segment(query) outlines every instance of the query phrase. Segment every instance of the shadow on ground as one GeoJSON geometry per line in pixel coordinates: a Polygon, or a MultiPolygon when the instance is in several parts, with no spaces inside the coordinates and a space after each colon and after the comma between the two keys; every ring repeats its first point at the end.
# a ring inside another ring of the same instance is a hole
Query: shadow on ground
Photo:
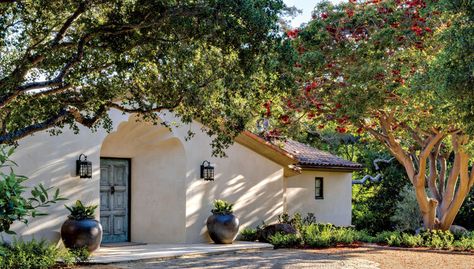
{"type": "Polygon", "coordinates": [[[379,268],[377,263],[366,260],[338,255],[316,253],[310,251],[281,249],[279,250],[251,251],[228,253],[218,255],[191,257],[186,257],[168,260],[150,261],[146,261],[105,266],[84,267],[84,268],[105,269],[119,268],[124,269],[138,268],[147,269],[156,269],[167,268],[171,269],[192,268],[213,268],[217,269],[234,268],[258,269],[263,268],[281,269],[288,268],[311,268],[352,269],[375,269],[379,268]]]}

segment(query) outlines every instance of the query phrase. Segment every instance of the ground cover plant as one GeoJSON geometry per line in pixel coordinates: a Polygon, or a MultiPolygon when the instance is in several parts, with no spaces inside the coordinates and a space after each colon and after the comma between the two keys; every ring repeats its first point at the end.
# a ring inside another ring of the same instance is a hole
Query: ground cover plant
{"type": "Polygon", "coordinates": [[[45,240],[37,240],[33,239],[29,241],[14,241],[10,244],[4,244],[0,246],[0,269],[10,269],[14,268],[29,269],[45,269],[65,267],[69,267],[73,265],[77,262],[81,262],[86,261],[89,257],[89,253],[86,249],[81,249],[70,251],[65,248],[57,246],[45,240]]]}
{"type": "MultiPolygon", "coordinates": [[[[293,216],[284,213],[278,217],[280,223],[291,224],[298,231],[296,234],[280,232],[275,233],[269,237],[269,242],[276,248],[323,248],[339,246],[358,246],[362,243],[374,243],[396,247],[405,247],[409,248],[420,247],[424,247],[434,249],[438,249],[462,251],[470,251],[474,250],[474,232],[459,232],[454,234],[450,231],[436,230],[419,230],[417,234],[415,231],[383,231],[373,234],[365,230],[358,230],[352,227],[340,227],[327,223],[316,223],[314,216],[311,214],[302,219],[300,212],[293,216]]],[[[256,241],[258,230],[263,229],[266,225],[262,225],[254,229],[248,228],[241,231],[241,240],[248,241],[256,241]]]]}
{"type": "Polygon", "coordinates": [[[338,246],[339,245],[353,246],[362,243],[376,243],[396,247],[406,247],[410,248],[417,247],[425,247],[433,249],[456,250],[463,251],[470,250],[474,250],[474,233],[468,233],[461,236],[456,239],[452,233],[448,231],[436,230],[430,230],[415,234],[406,232],[392,231],[379,233],[374,236],[369,235],[366,231],[358,231],[352,228],[336,227],[330,224],[312,224],[303,227],[303,232],[299,235],[278,233],[270,237],[270,242],[276,248],[301,247],[321,248],[338,246]]]}

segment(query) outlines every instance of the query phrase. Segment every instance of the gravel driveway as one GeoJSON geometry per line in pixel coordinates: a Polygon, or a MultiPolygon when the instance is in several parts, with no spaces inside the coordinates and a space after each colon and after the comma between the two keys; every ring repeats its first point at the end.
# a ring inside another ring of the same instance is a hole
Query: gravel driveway
{"type": "Polygon", "coordinates": [[[216,268],[220,269],[237,268],[255,269],[260,268],[284,269],[284,268],[347,269],[420,269],[433,268],[456,269],[474,269],[474,252],[462,252],[440,251],[421,249],[411,249],[395,248],[372,245],[365,245],[360,247],[352,248],[347,247],[310,250],[281,249],[277,250],[264,250],[249,252],[237,252],[206,256],[185,257],[176,259],[153,261],[147,261],[98,266],[88,266],[78,267],[82,269],[151,269],[168,268],[172,269],[185,268],[216,268]]]}

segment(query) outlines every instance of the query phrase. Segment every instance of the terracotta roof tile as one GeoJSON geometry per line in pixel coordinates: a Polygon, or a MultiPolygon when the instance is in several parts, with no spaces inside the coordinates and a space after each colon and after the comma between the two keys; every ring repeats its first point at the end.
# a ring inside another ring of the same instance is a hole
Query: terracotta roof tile
{"type": "Polygon", "coordinates": [[[360,164],[345,160],[328,152],[324,151],[318,149],[302,143],[292,140],[281,141],[283,144],[282,149],[284,150],[293,156],[299,161],[298,165],[305,167],[324,168],[345,168],[357,170],[362,168],[363,166],[360,164]]]}

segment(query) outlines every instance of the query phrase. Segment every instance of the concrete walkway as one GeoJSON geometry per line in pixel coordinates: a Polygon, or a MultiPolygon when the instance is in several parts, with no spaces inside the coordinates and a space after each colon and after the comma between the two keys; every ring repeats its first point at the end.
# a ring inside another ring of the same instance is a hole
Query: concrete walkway
{"type": "Polygon", "coordinates": [[[89,262],[91,264],[106,264],[117,263],[152,260],[159,260],[191,256],[215,254],[230,252],[266,249],[273,249],[272,245],[268,244],[252,242],[244,242],[238,241],[231,244],[143,244],[135,245],[113,246],[102,246],[98,251],[94,252],[89,262]]]}
{"type": "MultiPolygon", "coordinates": [[[[287,249],[279,249],[277,250],[269,249],[229,252],[216,255],[182,257],[174,259],[151,260],[103,265],[92,265],[79,267],[78,269],[192,269],[196,268],[217,269],[322,269],[380,269],[379,263],[370,260],[353,257],[347,255],[322,253],[319,251],[287,249]]],[[[400,267],[405,269],[410,267],[400,267]]]]}

